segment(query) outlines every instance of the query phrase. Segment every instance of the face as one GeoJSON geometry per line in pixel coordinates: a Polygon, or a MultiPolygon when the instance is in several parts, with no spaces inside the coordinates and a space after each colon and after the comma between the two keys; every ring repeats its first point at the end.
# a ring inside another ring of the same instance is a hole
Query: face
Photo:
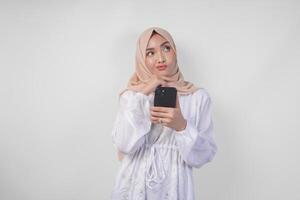
{"type": "Polygon", "coordinates": [[[176,55],[169,42],[164,38],[160,35],[156,33],[154,33],[150,39],[146,49],[145,62],[147,66],[151,71],[154,74],[158,75],[171,76],[175,70],[177,59],[176,60],[176,55]]]}

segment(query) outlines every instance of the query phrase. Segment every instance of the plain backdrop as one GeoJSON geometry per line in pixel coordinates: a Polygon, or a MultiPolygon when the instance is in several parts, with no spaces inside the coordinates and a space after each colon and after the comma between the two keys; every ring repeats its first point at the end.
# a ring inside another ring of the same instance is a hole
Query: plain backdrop
{"type": "Polygon", "coordinates": [[[112,143],[111,132],[118,107],[118,94],[126,85],[134,70],[134,62],[136,41],[141,32],[151,26],[159,26],[169,31],[173,37],[178,49],[178,62],[185,79],[207,90],[212,97],[216,140],[219,150],[214,160],[201,168],[194,170],[194,186],[197,200],[265,200],[300,199],[299,187],[300,181],[299,107],[300,63],[300,3],[296,0],[257,0],[155,1],[65,1],[1,1],[0,2],[0,200],[98,200],[110,199],[110,195],[119,163],[112,143]]]}

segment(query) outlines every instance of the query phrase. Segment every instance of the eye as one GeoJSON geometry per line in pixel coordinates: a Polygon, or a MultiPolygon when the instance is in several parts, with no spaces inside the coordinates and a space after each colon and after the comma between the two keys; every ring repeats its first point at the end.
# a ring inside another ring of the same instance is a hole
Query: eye
{"type": "Polygon", "coordinates": [[[166,45],[165,45],[163,49],[163,50],[167,52],[170,51],[170,46],[166,45]]]}
{"type": "Polygon", "coordinates": [[[148,51],[146,54],[146,56],[152,56],[154,53],[152,51],[148,51]]]}

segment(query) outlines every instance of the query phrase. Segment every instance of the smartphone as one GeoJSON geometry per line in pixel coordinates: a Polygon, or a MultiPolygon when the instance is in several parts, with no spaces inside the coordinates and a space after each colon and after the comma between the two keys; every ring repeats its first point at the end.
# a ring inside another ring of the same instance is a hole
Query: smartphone
{"type": "Polygon", "coordinates": [[[165,107],[171,107],[175,108],[176,107],[177,89],[174,87],[166,87],[158,86],[155,91],[154,102],[154,106],[165,107]]]}

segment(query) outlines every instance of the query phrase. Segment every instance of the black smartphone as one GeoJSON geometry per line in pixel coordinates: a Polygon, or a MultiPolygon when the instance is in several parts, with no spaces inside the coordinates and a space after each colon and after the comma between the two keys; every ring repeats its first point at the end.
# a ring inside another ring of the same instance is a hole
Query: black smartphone
{"type": "Polygon", "coordinates": [[[155,91],[154,102],[154,106],[165,107],[171,107],[175,108],[176,107],[177,89],[174,87],[166,87],[158,86],[155,91]]]}

